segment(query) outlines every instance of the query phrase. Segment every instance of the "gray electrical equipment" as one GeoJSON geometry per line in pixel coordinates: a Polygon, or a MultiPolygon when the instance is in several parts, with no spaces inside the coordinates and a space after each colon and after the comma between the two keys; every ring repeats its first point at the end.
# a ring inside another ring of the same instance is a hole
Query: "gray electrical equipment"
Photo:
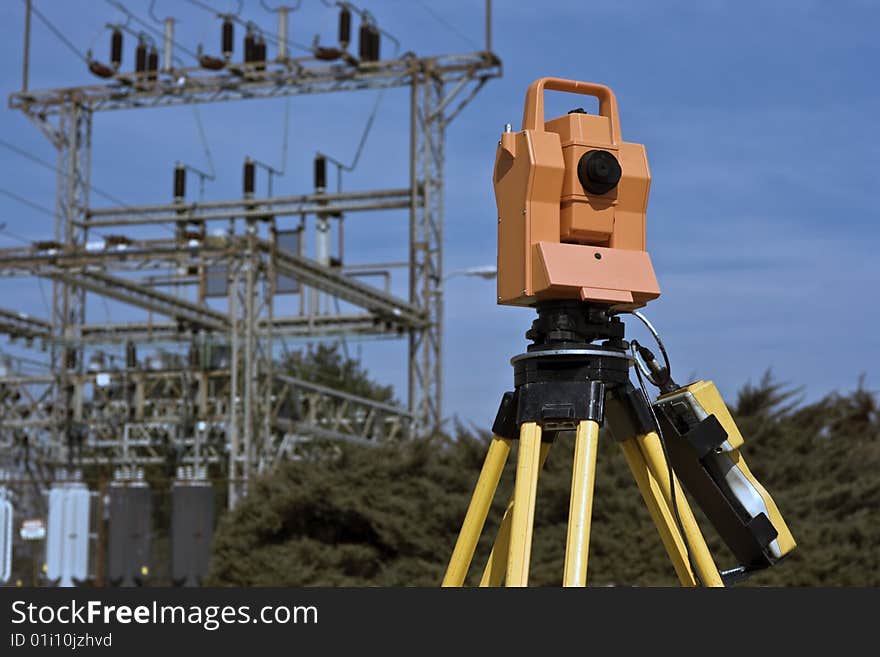
{"type": "Polygon", "coordinates": [[[152,526],[152,492],[144,481],[125,482],[113,481],[109,488],[109,520],[108,579],[111,584],[117,586],[142,586],[149,574],[150,553],[152,526]]]}
{"type": "Polygon", "coordinates": [[[225,265],[209,265],[204,268],[204,293],[205,297],[227,297],[229,289],[229,267],[225,265]]]}
{"type": "Polygon", "coordinates": [[[4,487],[0,486],[0,584],[6,583],[11,576],[12,555],[13,519],[13,508],[11,502],[8,497],[8,490],[4,487]]]}
{"type": "Polygon", "coordinates": [[[69,482],[53,485],[49,492],[49,506],[46,551],[46,576],[51,581],[57,581],[59,586],[69,587],[86,580],[88,575],[88,561],[90,506],[90,493],[85,484],[81,482],[69,482]]]}
{"type": "MultiPolygon", "coordinates": [[[[296,229],[294,230],[278,230],[276,233],[276,245],[278,249],[298,256],[302,254],[302,229],[296,229]]],[[[299,283],[296,278],[284,274],[276,273],[275,288],[276,294],[294,294],[299,292],[299,283]]]]}
{"type": "Polygon", "coordinates": [[[196,480],[179,480],[174,483],[172,489],[172,525],[171,529],[172,551],[172,563],[171,572],[174,583],[179,586],[198,586],[203,577],[207,575],[209,567],[210,549],[214,526],[214,490],[209,482],[196,480]]]}

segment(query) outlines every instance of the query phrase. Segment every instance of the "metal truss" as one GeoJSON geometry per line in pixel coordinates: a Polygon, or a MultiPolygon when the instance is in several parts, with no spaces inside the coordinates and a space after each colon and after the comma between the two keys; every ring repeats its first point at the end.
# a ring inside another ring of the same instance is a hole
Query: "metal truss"
{"type": "Polygon", "coordinates": [[[246,64],[227,63],[220,72],[191,67],[164,69],[152,75],[119,72],[104,84],[11,93],[8,106],[25,114],[49,139],[59,152],[55,236],[26,248],[0,250],[0,277],[35,276],[53,281],[52,313],[45,319],[24,316],[12,310],[0,310],[0,332],[43,345],[48,351],[48,374],[35,376],[9,370],[0,376],[0,443],[20,458],[71,465],[174,463],[192,465],[216,464],[226,470],[231,505],[245,493],[249,478],[289,454],[299,441],[322,437],[371,443],[424,434],[439,426],[442,420],[443,264],[443,188],[445,130],[488,80],[501,76],[501,62],[490,50],[488,35],[485,52],[421,58],[409,53],[387,61],[361,62],[349,55],[330,63],[310,57],[246,64]],[[105,208],[89,206],[92,117],[98,112],[387,88],[409,88],[409,180],[388,189],[310,193],[191,203],[184,202],[105,208]],[[377,402],[275,371],[277,345],[287,337],[356,336],[408,340],[406,406],[377,402]],[[407,213],[410,243],[397,264],[365,263],[359,273],[340,263],[321,262],[280,244],[276,238],[276,217],[322,220],[358,212],[407,213]],[[147,318],[101,323],[90,320],[86,303],[101,296],[148,314],[147,318]],[[275,305],[281,279],[294,282],[300,310],[278,316],[275,305]],[[137,238],[140,228],[160,224],[177,228],[174,239],[137,238]],[[389,286],[391,265],[408,273],[408,286],[389,286]],[[170,346],[164,362],[137,357],[146,346],[161,355],[160,345],[170,346]],[[385,288],[370,284],[358,274],[383,274],[385,288]],[[206,229],[211,224],[230,227],[221,238],[206,229]],[[315,300],[331,300],[335,307],[315,312],[315,300]],[[104,357],[125,346],[124,362],[104,357]],[[115,233],[97,240],[96,231],[115,233]]]}
{"type": "Polygon", "coordinates": [[[50,322],[36,318],[31,317],[23,313],[11,311],[0,308],[0,332],[5,333],[16,338],[23,338],[27,340],[32,340],[36,338],[46,339],[50,337],[52,326],[50,322]]]}

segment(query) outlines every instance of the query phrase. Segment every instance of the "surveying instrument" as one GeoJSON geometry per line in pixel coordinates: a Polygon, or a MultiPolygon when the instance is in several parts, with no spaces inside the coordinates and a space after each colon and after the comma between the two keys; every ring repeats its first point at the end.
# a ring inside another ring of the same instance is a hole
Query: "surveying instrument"
{"type": "Polygon", "coordinates": [[[504,394],[493,427],[493,436],[442,585],[462,587],[513,442],[519,441],[514,492],[505,512],[479,585],[527,586],[538,476],[559,433],[575,431],[574,459],[562,585],[585,587],[599,428],[605,425],[619,444],[682,586],[724,586],[778,562],[792,551],[796,544],[772,498],[749,470],[740,452],[744,441],[714,383],[703,380],[681,387],[672,380],[665,348],[652,324],[637,310],[661,294],[646,246],[646,215],[650,175],[644,146],[622,141],[615,95],[607,86],[556,78],[541,78],[527,91],[521,132],[512,132],[508,124],[498,143],[493,178],[498,214],[498,304],[534,307],[538,314],[526,336],[531,342],[526,352],[513,358],[514,391],[504,394]],[[544,89],[596,97],[599,113],[592,116],[580,108],[544,122],[544,89]],[[685,488],[734,555],[739,565],[720,572],[685,495],[685,488]],[[657,341],[664,362],[635,340],[625,340],[625,313],[643,321],[657,341]],[[652,404],[643,385],[646,378],[662,393],[652,404]],[[630,379],[631,366],[637,375],[638,387],[630,379]]]}

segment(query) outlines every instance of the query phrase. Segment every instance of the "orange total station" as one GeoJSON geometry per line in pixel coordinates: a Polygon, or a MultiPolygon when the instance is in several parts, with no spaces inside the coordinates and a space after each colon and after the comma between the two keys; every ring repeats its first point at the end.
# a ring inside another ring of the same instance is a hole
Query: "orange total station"
{"type": "Polygon", "coordinates": [[[576,299],[627,309],[640,307],[661,294],[646,246],[646,212],[650,183],[650,175],[644,145],[622,142],[615,95],[607,86],[556,78],[540,78],[527,91],[521,132],[503,132],[497,150],[493,179],[498,213],[498,304],[533,306],[537,301],[553,299],[576,299]],[[543,97],[545,89],[592,96],[599,99],[599,115],[591,115],[578,110],[544,122],[543,97]]]}

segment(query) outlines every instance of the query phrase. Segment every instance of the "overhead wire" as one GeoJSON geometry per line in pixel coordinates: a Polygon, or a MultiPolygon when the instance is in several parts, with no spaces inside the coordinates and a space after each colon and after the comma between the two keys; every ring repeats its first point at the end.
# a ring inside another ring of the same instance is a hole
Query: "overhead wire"
{"type": "Polygon", "coordinates": [[[185,165],[199,176],[200,184],[200,200],[204,200],[204,180],[214,181],[216,177],[216,173],[211,149],[208,141],[206,135],[198,106],[193,103],[192,107],[198,133],[202,148],[210,171],[206,172],[190,165],[185,165]]]}
{"type": "Polygon", "coordinates": [[[295,4],[291,5],[280,5],[274,8],[266,4],[265,0],[260,0],[260,4],[265,11],[273,13],[279,10],[277,9],[285,8],[291,11],[295,11],[298,10],[301,4],[301,0],[297,0],[295,4]]]}
{"type": "Polygon", "coordinates": [[[47,316],[51,316],[52,314],[51,308],[43,285],[43,279],[39,277],[36,278],[45,310],[46,308],[47,316]]]}
{"type": "Polygon", "coordinates": [[[55,218],[55,212],[50,209],[4,188],[0,188],[0,194],[4,195],[20,203],[28,206],[51,217],[55,218]]]}
{"type": "Polygon", "coordinates": [[[21,236],[6,229],[6,224],[2,223],[0,226],[0,234],[6,235],[8,237],[17,241],[27,244],[31,244],[31,240],[29,240],[21,236]]]}
{"type": "MultiPolygon", "coordinates": [[[[57,216],[55,211],[8,190],[0,187],[0,195],[3,195],[44,214],[54,219],[57,216]]],[[[20,240],[29,244],[33,242],[33,240],[20,240]]],[[[107,236],[99,233],[98,233],[102,238],[107,236]]]]}
{"type": "MultiPolygon", "coordinates": [[[[1,138],[0,139],[0,147],[4,148],[42,167],[57,173],[57,165],[38,157],[32,153],[1,138]]],[[[129,204],[110,193],[98,187],[91,183],[85,184],[81,177],[78,182],[88,188],[90,192],[120,206],[123,209],[132,209],[129,204]]],[[[170,227],[162,225],[166,229],[171,230],[170,227]]]]}
{"type": "Polygon", "coordinates": [[[452,23],[436,12],[428,5],[421,0],[414,0],[418,5],[438,22],[444,26],[453,33],[473,47],[478,51],[482,48],[472,38],[467,35],[452,23]]]}
{"type": "MultiPolygon", "coordinates": [[[[0,146],[25,158],[47,169],[57,172],[57,165],[42,159],[23,149],[7,141],[0,138],[0,146]]],[[[91,183],[85,185],[91,192],[125,208],[130,207],[123,201],[91,183]]],[[[82,179],[78,182],[82,183],[82,179]]]]}
{"type": "MultiPolygon", "coordinates": [[[[31,10],[50,31],[80,59],[87,64],[89,63],[87,56],[76,47],[59,29],[55,27],[53,23],[41,13],[33,3],[31,3],[31,10]]],[[[21,0],[26,3],[27,3],[27,0],[21,0]]]]}

